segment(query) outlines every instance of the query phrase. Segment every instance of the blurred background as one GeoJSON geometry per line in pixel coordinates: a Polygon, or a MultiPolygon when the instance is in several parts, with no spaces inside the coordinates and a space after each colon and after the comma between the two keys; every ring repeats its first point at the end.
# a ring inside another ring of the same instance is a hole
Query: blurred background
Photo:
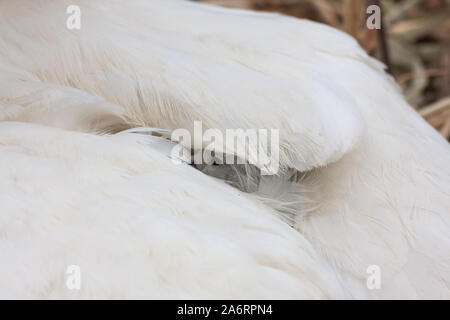
{"type": "Polygon", "coordinates": [[[354,36],[368,53],[382,61],[388,66],[388,71],[392,74],[403,90],[407,100],[428,122],[450,141],[450,0],[198,0],[196,1],[227,7],[241,8],[265,11],[274,11],[289,15],[321,22],[342,30],[354,36]],[[382,26],[380,30],[369,30],[366,26],[366,20],[371,14],[366,13],[367,7],[374,4],[381,8],[382,26]]]}

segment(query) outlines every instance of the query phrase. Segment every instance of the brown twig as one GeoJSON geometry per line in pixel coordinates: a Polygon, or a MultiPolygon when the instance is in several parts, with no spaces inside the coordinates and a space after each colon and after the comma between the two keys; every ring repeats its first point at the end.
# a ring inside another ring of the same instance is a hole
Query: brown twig
{"type": "MultiPolygon", "coordinates": [[[[434,69],[429,69],[425,71],[423,76],[427,78],[432,77],[436,77],[449,75],[450,71],[446,70],[434,69]]],[[[407,72],[397,76],[396,79],[399,84],[402,84],[408,81],[413,79],[415,77],[413,72],[407,72]]]]}
{"type": "MultiPolygon", "coordinates": [[[[381,27],[378,31],[379,36],[378,39],[378,43],[380,48],[381,60],[383,61],[387,68],[387,72],[392,73],[392,65],[391,65],[389,49],[388,45],[387,34],[385,31],[385,25],[383,15],[382,13],[381,18],[381,27]]],[[[375,4],[382,8],[382,5],[380,0],[374,0],[375,4]]]]}
{"type": "Polygon", "coordinates": [[[361,20],[362,4],[361,0],[344,0],[343,5],[343,21],[344,25],[343,27],[346,32],[354,37],[359,40],[359,32],[361,28],[361,20]]]}

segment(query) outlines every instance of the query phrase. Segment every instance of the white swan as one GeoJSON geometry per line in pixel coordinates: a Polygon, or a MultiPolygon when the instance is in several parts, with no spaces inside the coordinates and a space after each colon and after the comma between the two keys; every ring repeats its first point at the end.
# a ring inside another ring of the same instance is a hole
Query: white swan
{"type": "Polygon", "coordinates": [[[0,266],[0,298],[23,298],[450,298],[450,149],[447,143],[406,104],[393,80],[384,73],[382,65],[366,55],[351,37],[321,24],[274,15],[216,8],[178,0],[84,1],[0,1],[0,266]],[[206,128],[280,128],[280,176],[261,178],[256,193],[244,193],[185,164],[175,165],[167,155],[173,143],[161,138],[121,131],[142,125],[171,130],[191,127],[194,120],[201,120],[206,128]],[[79,265],[83,281],[79,290],[68,290],[64,276],[69,265],[79,265]],[[66,29],[67,6],[75,4],[81,8],[81,30],[66,29]],[[381,269],[381,287],[374,291],[367,287],[367,270],[373,264],[381,269]],[[292,228],[281,218],[290,215],[292,228]],[[303,178],[290,179],[292,173],[303,178]]]}

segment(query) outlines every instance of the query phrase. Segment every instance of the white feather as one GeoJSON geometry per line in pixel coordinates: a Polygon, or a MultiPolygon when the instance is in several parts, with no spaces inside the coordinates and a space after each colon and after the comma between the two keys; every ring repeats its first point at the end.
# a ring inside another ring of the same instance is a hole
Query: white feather
{"type": "Polygon", "coordinates": [[[382,64],[368,57],[351,37],[323,25],[277,15],[215,8],[182,1],[153,0],[109,1],[0,1],[0,200],[1,272],[0,294],[5,297],[30,297],[261,298],[337,298],[345,296],[356,298],[450,298],[450,150],[447,142],[417,115],[404,100],[393,80],[384,73],[382,64]],[[245,194],[186,165],[175,166],[167,156],[169,141],[133,133],[99,136],[141,126],[170,130],[185,128],[192,130],[193,120],[201,120],[205,127],[223,131],[229,128],[280,129],[281,175],[260,181],[255,194],[245,194]],[[62,284],[64,266],[79,263],[87,278],[81,292],[69,293],[62,284]],[[81,31],[65,29],[66,7],[77,3],[82,11],[81,31]],[[368,265],[379,265],[382,271],[382,289],[370,291],[366,286],[368,265]],[[297,231],[292,230],[269,206],[289,216],[297,231]],[[291,180],[291,171],[299,171],[304,178],[291,180]]]}

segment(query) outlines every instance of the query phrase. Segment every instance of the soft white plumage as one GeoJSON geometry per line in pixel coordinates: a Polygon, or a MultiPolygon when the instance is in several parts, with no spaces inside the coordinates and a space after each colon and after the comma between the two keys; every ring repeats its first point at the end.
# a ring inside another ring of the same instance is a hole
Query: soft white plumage
{"type": "Polygon", "coordinates": [[[407,105],[392,79],[385,74],[382,65],[366,55],[353,39],[326,26],[276,15],[215,8],[177,0],[87,1],[43,1],[0,1],[0,163],[0,296],[14,298],[347,298],[450,298],[450,150],[447,143],[407,105]],[[179,128],[192,129],[193,120],[201,120],[207,128],[280,128],[280,162],[282,171],[279,177],[261,178],[258,192],[246,194],[185,164],[175,165],[166,155],[171,143],[158,137],[118,132],[131,127],[148,126],[172,130],[179,128]],[[71,264],[81,265],[84,280],[81,291],[69,291],[64,284],[64,269],[71,264]],[[82,30],[66,30],[66,7],[77,3],[82,11],[82,30]],[[380,265],[382,272],[382,290],[367,290],[366,283],[368,265],[380,265]],[[279,217],[279,213],[291,217],[295,231],[279,217]],[[287,179],[293,171],[303,178],[287,179]]]}

